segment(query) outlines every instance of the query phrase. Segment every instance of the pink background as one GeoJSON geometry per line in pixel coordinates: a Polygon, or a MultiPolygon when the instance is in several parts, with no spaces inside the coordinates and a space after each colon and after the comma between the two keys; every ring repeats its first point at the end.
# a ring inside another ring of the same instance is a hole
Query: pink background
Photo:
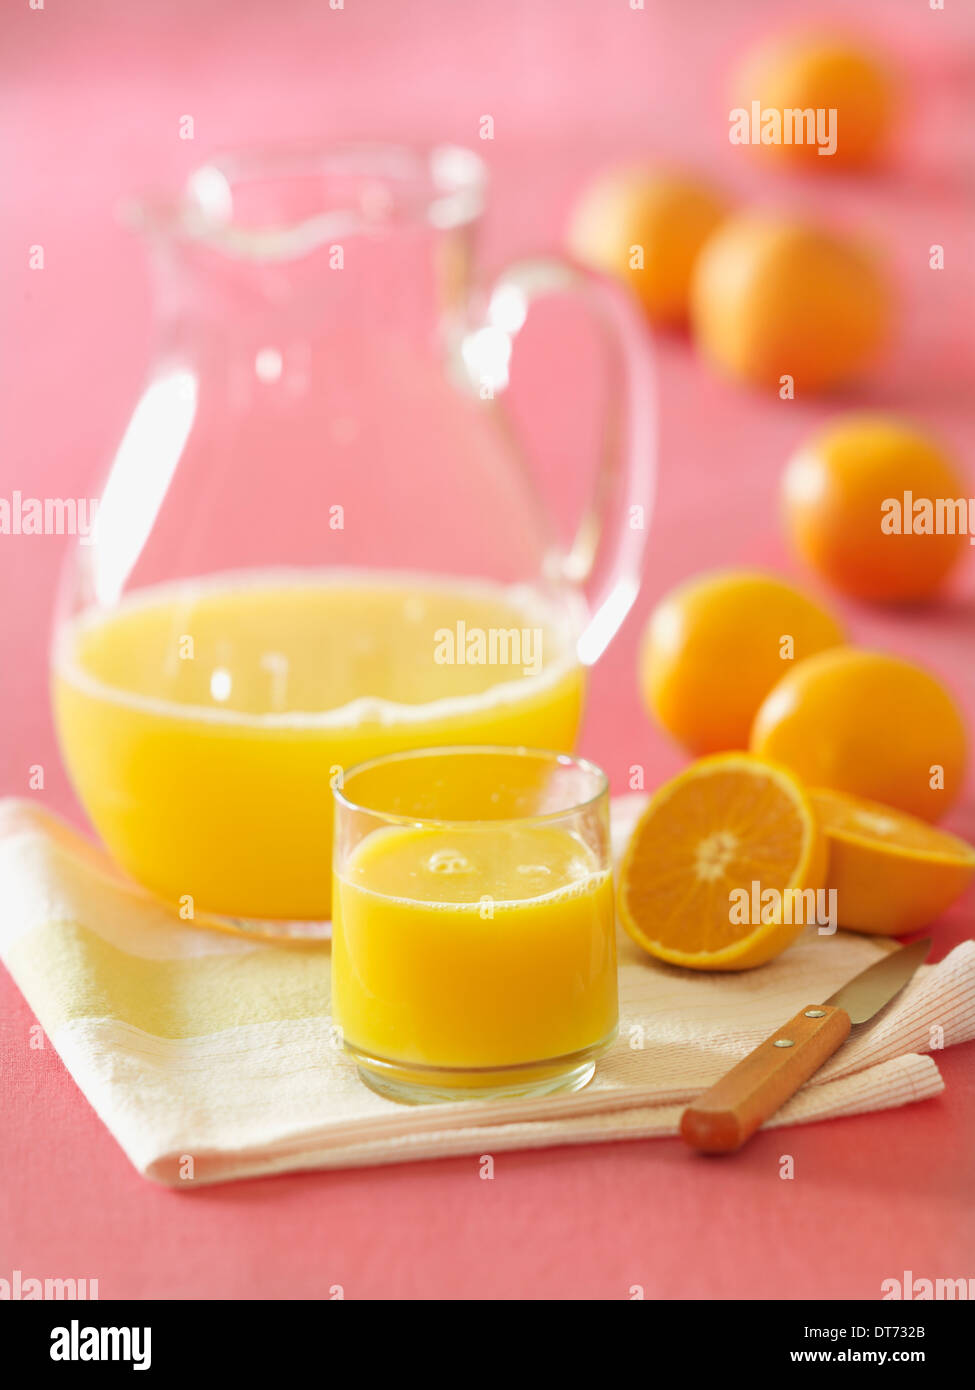
{"type": "MultiPolygon", "coordinates": [[[[866,179],[770,179],[727,140],[726,69],[743,44],[787,15],[823,17],[826,7],[710,0],[631,11],[626,0],[494,0],[490,4],[351,0],[335,12],[323,0],[197,4],[184,0],[47,0],[43,12],[11,0],[0,18],[0,93],[4,213],[0,223],[0,495],[73,496],[94,494],[148,362],[150,300],[140,245],[112,222],[117,197],[144,184],[176,184],[208,154],[225,145],[306,136],[455,141],[477,147],[492,168],[493,197],[482,250],[492,269],[513,253],[557,244],[572,199],[588,176],[608,162],[661,155],[711,171],[741,197],[798,202],[880,234],[898,273],[907,328],[883,375],[847,402],[897,405],[937,428],[973,472],[971,211],[961,194],[972,174],[975,14],[950,0],[944,14],[907,0],[843,7],[905,59],[911,98],[890,171],[866,179]],[[927,247],[946,245],[946,271],[927,271],[927,247]],[[28,270],[28,247],[44,246],[44,272],[28,270]],[[495,140],[477,139],[482,115],[494,116],[495,140]],[[184,114],[194,116],[195,141],[177,138],[184,114]]],[[[637,1283],[648,1297],[878,1297],[882,1280],[910,1269],[930,1277],[972,1275],[975,1072],[971,1047],[938,1057],[948,1088],[943,1098],[893,1113],[765,1134],[731,1162],[696,1161],[670,1140],[501,1155],[493,1182],[480,1181],[475,1158],[251,1182],[184,1195],[154,1189],[137,1177],[50,1050],[28,1050],[29,1010],[5,973],[0,980],[0,1276],[96,1277],[107,1296],[324,1296],[338,1282],[349,1297],[627,1297],[637,1283]],[[778,1179],[780,1154],[795,1156],[795,1181],[778,1179]]],[[[662,476],[643,596],[596,675],[581,748],[608,768],[619,791],[631,763],[645,763],[652,784],[682,761],[641,712],[633,678],[637,633],[652,601],[677,578],[715,564],[748,562],[793,573],[775,517],[775,485],[786,454],[836,403],[779,402],[717,382],[678,337],[659,342],[662,476]]],[[[46,643],[63,538],[0,536],[0,791],[26,796],[29,765],[47,768],[46,803],[79,818],[54,747],[46,690],[46,643]]],[[[554,339],[543,310],[515,360],[514,408],[566,525],[591,467],[592,406],[576,381],[591,352],[582,334],[554,339]]],[[[951,594],[934,609],[895,615],[845,608],[858,639],[918,657],[943,674],[975,717],[972,558],[951,594]]],[[[973,931],[971,904],[953,911],[937,932],[937,956],[973,931]]],[[[972,792],[948,823],[975,839],[972,792]]]]}

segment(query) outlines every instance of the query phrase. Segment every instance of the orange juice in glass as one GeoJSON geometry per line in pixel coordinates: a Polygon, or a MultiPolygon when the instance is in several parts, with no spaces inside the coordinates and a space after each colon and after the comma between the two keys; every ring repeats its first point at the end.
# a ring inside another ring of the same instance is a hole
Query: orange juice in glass
{"type": "Polygon", "coordinates": [[[615,1037],[618,1016],[614,908],[609,854],[607,786],[604,775],[591,764],[565,755],[505,748],[445,748],[380,758],[352,771],[336,793],[333,906],[333,1015],[367,1085],[395,1099],[409,1101],[533,1094],[581,1087],[592,1077],[597,1057],[615,1037]]]}

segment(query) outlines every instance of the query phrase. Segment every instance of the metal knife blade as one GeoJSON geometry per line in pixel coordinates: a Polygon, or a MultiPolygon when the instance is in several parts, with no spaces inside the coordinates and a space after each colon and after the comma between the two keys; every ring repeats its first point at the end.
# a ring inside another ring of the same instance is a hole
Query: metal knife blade
{"type": "Polygon", "coordinates": [[[925,938],[905,947],[894,950],[855,976],[824,1002],[828,1005],[843,1009],[849,1016],[854,1025],[867,1021],[893,998],[907,983],[927,956],[932,938],[925,938]]]}

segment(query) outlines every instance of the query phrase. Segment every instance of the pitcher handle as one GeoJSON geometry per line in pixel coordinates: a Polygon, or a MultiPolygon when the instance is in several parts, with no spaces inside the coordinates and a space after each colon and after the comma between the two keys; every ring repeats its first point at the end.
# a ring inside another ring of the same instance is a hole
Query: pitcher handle
{"type": "Polygon", "coordinates": [[[532,305],[551,294],[580,295],[601,326],[613,356],[610,395],[603,434],[603,456],[589,503],[562,567],[562,576],[580,585],[586,595],[590,617],[578,640],[578,657],[587,666],[598,659],[622,623],[637,596],[656,485],[656,408],[655,375],[649,331],[637,304],[623,287],[596,273],[557,256],[521,260],[503,269],[488,293],[485,326],[467,338],[492,335],[473,356],[465,350],[469,371],[477,359],[495,364],[497,385],[504,386],[510,348],[532,305]]]}

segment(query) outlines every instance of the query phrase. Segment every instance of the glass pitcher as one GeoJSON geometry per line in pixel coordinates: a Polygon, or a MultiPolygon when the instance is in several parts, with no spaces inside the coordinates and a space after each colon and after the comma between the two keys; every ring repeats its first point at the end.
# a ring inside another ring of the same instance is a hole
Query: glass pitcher
{"type": "Polygon", "coordinates": [[[53,695],[61,748],[79,797],[112,855],[132,877],[191,917],[269,934],[314,934],[329,914],[332,787],[353,764],[397,749],[471,743],[572,749],[580,717],[586,667],[601,654],[636,596],[652,497],[654,450],[652,369],[645,327],[623,290],[557,259],[534,259],[510,266],[484,291],[478,280],[472,245],[486,190],[484,165],[463,148],[350,147],[227,156],[198,168],[177,200],[132,205],[151,250],[159,308],[156,359],[107,474],[92,531],[75,545],[63,583],[53,647],[53,695]],[[571,548],[561,547],[515,448],[501,405],[513,339],[537,296],[566,292],[584,295],[609,335],[615,376],[605,454],[593,498],[571,548]]]}

